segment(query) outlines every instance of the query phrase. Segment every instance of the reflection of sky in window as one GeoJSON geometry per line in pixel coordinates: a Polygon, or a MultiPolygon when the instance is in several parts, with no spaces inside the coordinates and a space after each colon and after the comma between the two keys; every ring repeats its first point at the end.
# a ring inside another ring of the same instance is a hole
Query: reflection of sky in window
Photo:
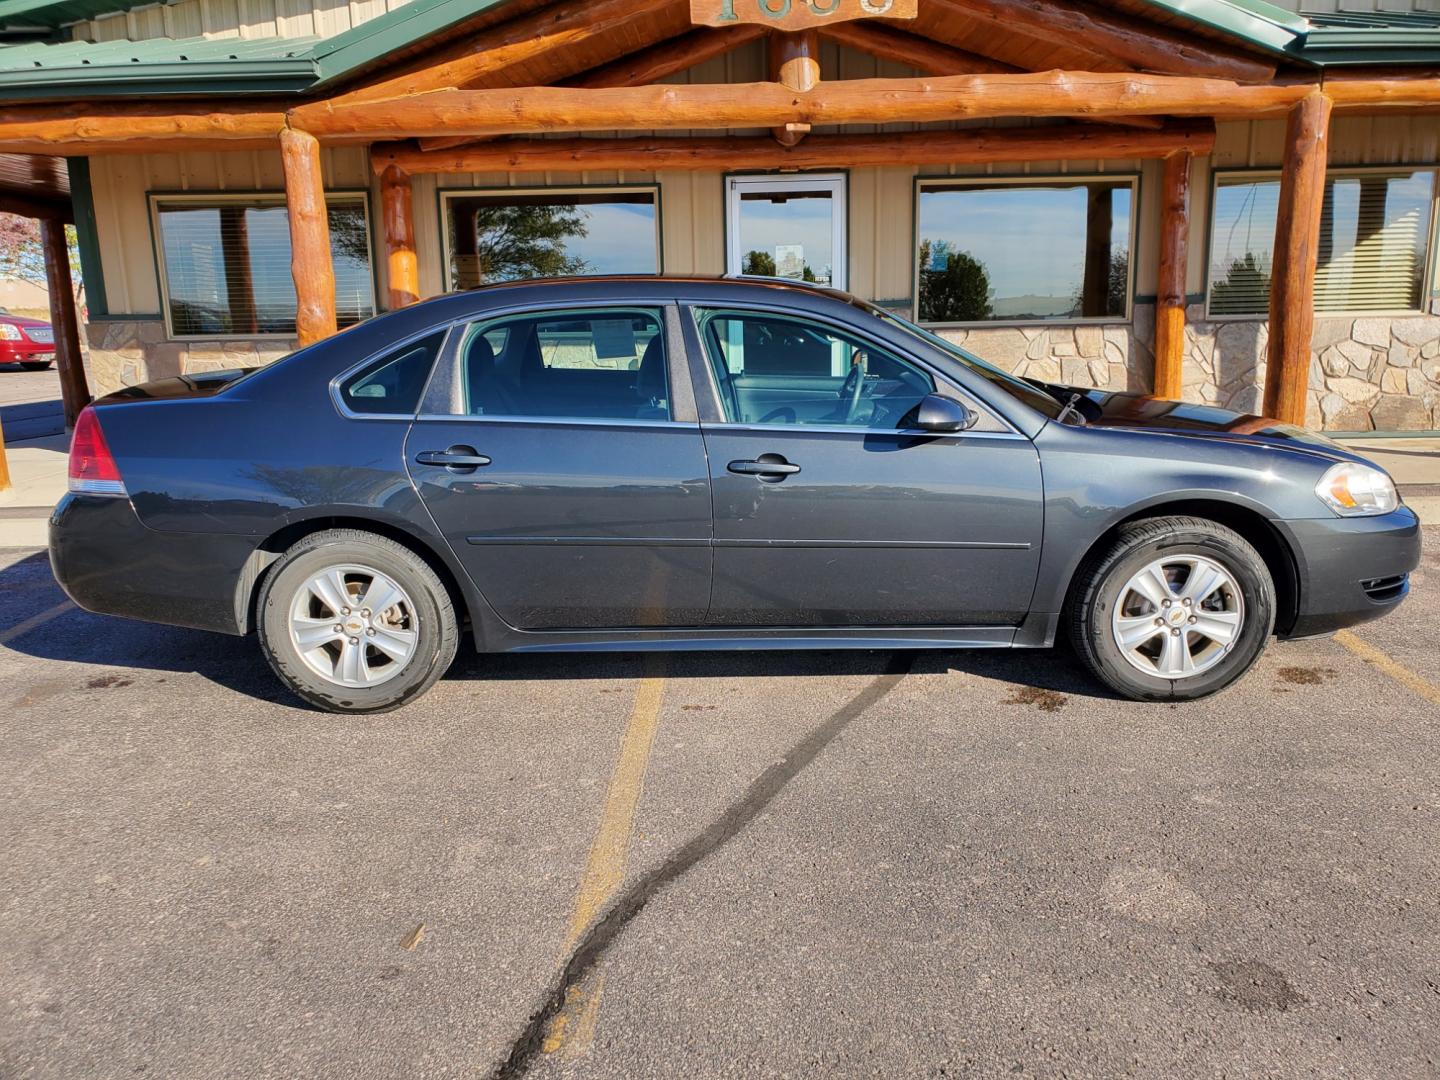
{"type": "MultiPolygon", "coordinates": [[[[220,208],[161,202],[159,211],[167,290],[173,308],[176,304],[220,314],[230,311],[220,208]]],[[[251,287],[262,330],[293,329],[297,305],[292,269],[287,209],[283,205],[245,207],[244,215],[247,251],[251,270],[251,287]]],[[[367,252],[363,260],[341,251],[332,251],[336,282],[337,311],[342,323],[373,314],[367,237],[367,252]]],[[[364,229],[363,208],[353,202],[330,205],[330,219],[345,218],[354,222],[357,229],[364,229]]]]}
{"type": "Polygon", "coordinates": [[[652,274],[658,272],[656,246],[655,209],[653,204],[604,203],[577,206],[576,211],[585,220],[586,236],[567,238],[565,245],[566,252],[583,259],[591,274],[652,274]]]}
{"type": "Polygon", "coordinates": [[[1279,196],[1279,181],[1267,181],[1223,183],[1216,189],[1215,202],[1212,212],[1212,237],[1210,261],[1210,280],[1223,281],[1231,265],[1253,252],[1261,269],[1268,269],[1272,260],[1274,232],[1279,196]]]}
{"type": "MultiPolygon", "coordinates": [[[[972,256],[984,264],[996,300],[1021,296],[1072,298],[1083,281],[1086,242],[1087,186],[1063,187],[1008,185],[994,188],[959,187],[923,190],[920,199],[920,238],[972,256]]],[[[1112,189],[1111,251],[1129,250],[1132,193],[1129,185],[1112,189]]]]}
{"type": "MultiPolygon", "coordinates": [[[[1222,181],[1216,190],[1212,219],[1210,280],[1223,280],[1231,264],[1253,252],[1263,268],[1271,265],[1280,189],[1278,178],[1249,181],[1222,181]]],[[[1424,226],[1429,220],[1433,181],[1430,172],[1418,172],[1400,177],[1383,177],[1387,182],[1383,222],[1390,225],[1408,214],[1416,214],[1419,227],[1416,239],[1418,253],[1423,255],[1427,238],[1424,226]]],[[[1359,217],[1362,177],[1339,177],[1326,184],[1332,233],[1331,261],[1338,260],[1354,250],[1359,238],[1359,217]]]]}
{"type": "Polygon", "coordinates": [[[798,193],[784,196],[784,201],[777,201],[775,196],[742,194],[740,216],[740,255],[757,250],[774,256],[778,245],[802,245],[805,264],[809,266],[819,280],[828,283],[833,260],[832,245],[833,232],[832,199],[827,192],[822,194],[798,193]]]}

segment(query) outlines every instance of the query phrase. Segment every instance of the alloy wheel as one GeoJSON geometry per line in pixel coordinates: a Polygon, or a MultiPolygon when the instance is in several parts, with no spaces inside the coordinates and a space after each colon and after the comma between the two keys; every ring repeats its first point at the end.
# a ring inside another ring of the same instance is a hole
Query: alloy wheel
{"type": "Polygon", "coordinates": [[[330,683],[350,688],[368,688],[384,683],[402,670],[418,645],[419,621],[413,600],[393,578],[375,569],[357,564],[346,564],[326,568],[310,577],[294,596],[289,617],[289,633],[293,646],[309,668],[330,683]]]}
{"type": "Polygon", "coordinates": [[[1174,555],[1154,560],[1131,577],[1121,590],[1112,617],[1113,639],[1128,663],[1147,675],[1172,680],[1194,677],[1214,667],[1229,653],[1240,636],[1245,617],[1243,594],[1232,573],[1217,561],[1199,555],[1174,555]]]}

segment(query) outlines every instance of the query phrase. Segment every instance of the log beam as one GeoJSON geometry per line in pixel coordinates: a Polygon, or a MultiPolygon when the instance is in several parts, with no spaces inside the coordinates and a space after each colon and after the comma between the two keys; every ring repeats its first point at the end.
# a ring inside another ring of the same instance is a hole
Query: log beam
{"type": "Polygon", "coordinates": [[[1032,160],[1091,160],[1099,158],[1161,158],[1181,150],[1200,155],[1210,153],[1215,137],[1214,124],[1204,121],[1173,122],[1158,130],[1131,130],[1096,124],[1070,124],[1041,127],[979,128],[862,135],[813,135],[794,148],[782,147],[769,137],[719,138],[624,138],[514,139],[472,144],[446,151],[423,151],[408,143],[376,144],[371,162],[378,173],[395,165],[410,174],[505,171],[573,171],[634,169],[639,165],[654,170],[795,169],[882,165],[928,165],[952,162],[996,163],[1032,160]]]}
{"type": "MultiPolygon", "coordinates": [[[[741,24],[733,27],[700,29],[668,40],[647,49],[564,81],[560,85],[591,89],[647,85],[726,53],[766,35],[765,27],[755,24],[741,24]]],[[[447,149],[476,141],[464,136],[420,139],[421,149],[432,150],[447,149]]]]}
{"type": "Polygon", "coordinates": [[[297,336],[302,347],[334,334],[337,328],[335,283],[319,142],[312,134],[287,127],[280,135],[292,256],[291,264],[297,298],[297,336]]]}
{"type": "Polygon", "coordinates": [[[91,399],[83,363],[65,223],[57,219],[47,219],[40,222],[40,228],[57,368],[59,377],[66,428],[73,428],[80,412],[91,399]]]}
{"type": "Polygon", "coordinates": [[[1185,338],[1185,314],[1192,152],[1182,151],[1169,155],[1164,162],[1161,193],[1161,220],[1154,351],[1154,396],[1178,400],[1182,393],[1185,338]]]}
{"type": "MultiPolygon", "coordinates": [[[[768,40],[768,59],[771,81],[797,93],[809,93],[820,83],[819,36],[814,29],[789,33],[772,33],[768,40]]],[[[790,147],[798,144],[810,130],[809,123],[788,123],[771,129],[775,140],[783,146],[790,147]]]]}
{"type": "Polygon", "coordinates": [[[1270,289],[1268,358],[1263,409],[1266,416],[1301,426],[1305,419],[1314,313],[1314,280],[1317,264],[1324,193],[1331,100],[1316,92],[1299,101],[1288,113],[1270,289]]]}
{"type": "Polygon", "coordinates": [[[65,104],[7,105],[0,107],[0,146],[5,152],[63,156],[106,152],[142,153],[164,148],[203,149],[273,148],[275,139],[285,123],[282,106],[260,101],[235,106],[201,102],[118,102],[92,101],[65,104]]]}
{"type": "Polygon", "coordinates": [[[1418,72],[1358,73],[1327,73],[1323,82],[1323,90],[1337,109],[1366,108],[1434,108],[1440,105],[1440,71],[1431,70],[1418,72]]]}
{"type": "MultiPolygon", "coordinates": [[[[877,58],[907,65],[925,74],[936,76],[1019,73],[1022,69],[877,22],[846,22],[827,25],[820,29],[820,35],[847,47],[877,58]]],[[[1162,118],[1130,116],[1101,121],[1129,126],[1157,128],[1163,124],[1162,118]]]]}
{"type": "Polygon", "coordinates": [[[641,46],[685,32],[691,26],[687,0],[589,0],[582,4],[555,3],[525,16],[500,24],[470,38],[431,53],[398,74],[391,74],[340,96],[339,100],[357,102],[406,96],[442,88],[462,88],[504,76],[512,68],[539,61],[550,63],[553,78],[565,77],[619,57],[641,46]],[[637,20],[656,20],[657,31],[649,41],[637,41],[637,20]],[[566,52],[568,58],[556,69],[557,53],[566,52]]]}
{"type": "Polygon", "coordinates": [[[1315,89],[1313,84],[1295,83],[1249,86],[1226,81],[1126,74],[1050,72],[1030,75],[973,75],[910,79],[877,79],[825,82],[802,94],[772,83],[652,86],[587,90],[561,87],[536,87],[508,90],[441,90],[402,99],[354,104],[319,102],[298,107],[289,114],[292,125],[324,137],[373,140],[463,134],[476,136],[625,129],[711,129],[782,126],[788,123],[830,124],[875,124],[1008,117],[1064,117],[1108,119],[1133,115],[1224,116],[1277,116],[1315,89]]]}
{"type": "Polygon", "coordinates": [[[392,163],[381,172],[382,225],[387,256],[388,309],[393,310],[415,303],[419,298],[419,283],[413,212],[413,195],[410,175],[392,163]]]}
{"type": "Polygon", "coordinates": [[[1097,52],[1139,71],[1260,83],[1275,79],[1276,65],[1210,45],[1205,38],[1179,31],[1164,30],[1098,7],[1071,3],[1066,0],[925,0],[930,14],[988,26],[996,33],[1034,39],[1050,45],[1097,52]]]}

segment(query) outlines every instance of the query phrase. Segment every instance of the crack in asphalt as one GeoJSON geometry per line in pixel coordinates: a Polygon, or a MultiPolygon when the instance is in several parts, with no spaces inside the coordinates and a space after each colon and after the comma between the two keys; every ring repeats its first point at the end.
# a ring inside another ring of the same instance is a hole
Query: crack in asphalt
{"type": "Polygon", "coordinates": [[[592,924],[576,946],[544,1002],[512,1044],[509,1055],[492,1073],[493,1080],[513,1080],[525,1074],[540,1051],[547,1026],[563,1007],[567,993],[597,965],[611,945],[654,896],[720,849],[755,820],[796,776],[811,764],[851,723],[895,688],[910,670],[915,654],[907,652],[893,656],[884,671],[753,781],[742,796],[659,866],[630,885],[599,920],[592,924]]]}

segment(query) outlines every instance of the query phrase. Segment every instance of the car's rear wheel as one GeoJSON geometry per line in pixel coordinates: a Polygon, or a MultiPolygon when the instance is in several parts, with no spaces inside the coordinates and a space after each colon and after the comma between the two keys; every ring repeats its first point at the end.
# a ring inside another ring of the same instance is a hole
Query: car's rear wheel
{"type": "Polygon", "coordinates": [[[46,361],[21,361],[20,365],[24,371],[40,371],[48,369],[52,366],[53,362],[51,359],[46,361]]]}
{"type": "Polygon", "coordinates": [[[459,630],[451,598],[434,571],[411,550],[387,538],[359,530],[339,529],[312,534],[289,548],[268,573],[259,598],[258,630],[261,647],[275,672],[302,699],[324,710],[349,713],[372,713],[392,710],[420,696],[444,674],[455,656],[459,630]]]}
{"type": "Polygon", "coordinates": [[[1243,675],[1260,656],[1273,630],[1276,603],[1273,583],[1263,559],[1239,533],[1211,521],[1186,516],[1141,520],[1122,527],[1113,544],[1088,560],[1078,573],[1069,608],[1069,631],[1076,653],[1099,679],[1122,695],[1138,700],[1188,700],[1215,693],[1243,675]]]}

